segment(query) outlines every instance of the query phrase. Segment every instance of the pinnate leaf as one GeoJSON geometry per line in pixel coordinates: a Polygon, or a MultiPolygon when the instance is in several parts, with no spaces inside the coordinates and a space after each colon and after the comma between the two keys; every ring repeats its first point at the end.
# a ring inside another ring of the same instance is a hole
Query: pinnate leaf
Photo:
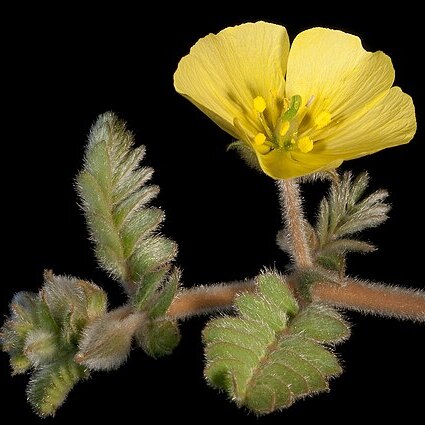
{"type": "Polygon", "coordinates": [[[242,294],[236,300],[235,306],[237,311],[237,317],[226,316],[210,320],[203,333],[206,358],[205,376],[210,384],[225,391],[240,406],[244,406],[258,414],[265,414],[289,406],[298,399],[307,395],[327,390],[329,379],[340,374],[342,370],[336,357],[326,345],[333,345],[347,338],[349,334],[349,327],[336,311],[324,306],[312,304],[301,310],[282,276],[268,271],[257,278],[257,292],[253,294],[242,294]]]}
{"type": "MultiPolygon", "coordinates": [[[[126,127],[125,123],[111,113],[105,113],[98,118],[90,133],[85,158],[84,166],[77,179],[77,186],[92,238],[95,245],[95,252],[100,265],[115,278],[121,282],[129,295],[134,296],[140,286],[144,285],[147,279],[152,285],[152,272],[165,268],[175,258],[177,247],[173,241],[158,234],[159,227],[165,216],[161,209],[150,206],[150,202],[156,197],[159,191],[158,186],[147,184],[153,173],[152,168],[139,166],[145,155],[145,147],[134,147],[134,136],[126,127]]],[[[159,287],[163,282],[158,274],[158,281],[154,283],[159,287]]]]}

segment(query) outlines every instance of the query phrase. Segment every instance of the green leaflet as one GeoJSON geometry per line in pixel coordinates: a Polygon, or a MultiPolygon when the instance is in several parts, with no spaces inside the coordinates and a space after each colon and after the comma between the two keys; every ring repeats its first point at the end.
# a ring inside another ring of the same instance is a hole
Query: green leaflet
{"type": "Polygon", "coordinates": [[[334,182],[331,186],[328,197],[323,199],[320,205],[318,217],[315,230],[319,241],[319,248],[342,253],[352,251],[370,251],[373,247],[363,242],[359,243],[358,241],[345,238],[348,236],[372,227],[378,226],[388,218],[387,214],[390,208],[390,206],[384,202],[388,195],[387,191],[379,190],[367,196],[364,196],[368,186],[369,178],[368,173],[363,173],[354,178],[348,171],[342,176],[340,181],[334,182]]]}
{"type": "Polygon", "coordinates": [[[180,286],[180,273],[176,268],[170,275],[166,283],[160,291],[158,291],[156,297],[152,299],[151,304],[149,308],[149,317],[152,319],[157,319],[165,315],[174,298],[177,294],[177,292],[180,286]]]}
{"type": "Polygon", "coordinates": [[[300,397],[318,392],[327,390],[329,378],[340,374],[342,370],[335,355],[324,344],[336,344],[349,336],[349,327],[335,310],[319,305],[313,304],[301,310],[282,277],[274,273],[268,272],[257,277],[257,294],[241,294],[236,300],[237,317],[226,316],[214,319],[208,323],[203,333],[206,359],[205,376],[214,387],[225,390],[232,399],[240,406],[244,406],[258,414],[265,414],[289,406],[300,397]]]}
{"type": "Polygon", "coordinates": [[[29,401],[40,416],[54,415],[57,409],[65,400],[68,394],[76,383],[81,379],[87,376],[84,367],[77,364],[70,358],[47,365],[35,371],[31,379],[27,389],[27,395],[29,401]]]}
{"type": "Polygon", "coordinates": [[[149,311],[145,326],[139,328],[135,336],[138,344],[149,356],[156,358],[171,354],[180,341],[180,332],[176,321],[164,318],[169,307],[179,288],[180,273],[176,268],[169,276],[165,283],[147,303],[147,297],[142,297],[138,300],[140,307],[144,306],[149,311]]]}
{"type": "Polygon", "coordinates": [[[155,289],[162,285],[167,274],[157,273],[158,270],[166,270],[176,254],[177,247],[173,241],[158,234],[158,228],[165,216],[161,209],[149,206],[150,201],[158,195],[159,187],[152,185],[146,185],[154,171],[148,167],[139,167],[146,151],[143,146],[134,149],[134,137],[126,128],[125,123],[121,121],[112,113],[105,113],[98,118],[91,131],[86,151],[84,166],[77,179],[77,185],[92,238],[94,242],[97,259],[103,268],[122,283],[130,296],[140,298],[148,298],[154,296],[155,289]]]}

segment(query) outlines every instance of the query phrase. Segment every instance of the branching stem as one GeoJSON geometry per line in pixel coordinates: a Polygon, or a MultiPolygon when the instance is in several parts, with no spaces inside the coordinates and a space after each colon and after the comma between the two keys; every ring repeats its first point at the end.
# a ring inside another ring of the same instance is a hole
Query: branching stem
{"type": "MultiPolygon", "coordinates": [[[[326,282],[314,284],[311,288],[313,300],[322,302],[335,307],[383,316],[425,322],[425,292],[352,279],[345,277],[340,284],[326,282]]],[[[254,280],[248,280],[244,282],[233,282],[225,284],[198,287],[181,292],[173,301],[168,311],[169,316],[175,318],[186,318],[192,316],[231,308],[238,293],[255,290],[254,280]]],[[[313,262],[306,235],[306,223],[303,212],[299,186],[296,180],[279,180],[278,184],[285,224],[287,241],[291,249],[292,257],[296,268],[308,268],[312,266],[313,262]]]]}
{"type": "MultiPolygon", "coordinates": [[[[345,278],[341,285],[317,284],[312,287],[312,293],[314,300],[323,302],[329,305],[356,311],[383,316],[425,322],[425,291],[414,290],[345,278]]],[[[236,295],[242,292],[254,290],[254,283],[251,279],[244,282],[233,282],[229,284],[212,285],[205,287],[199,287],[182,291],[174,300],[168,311],[168,315],[175,318],[184,318],[205,313],[231,308],[236,295]]]]}

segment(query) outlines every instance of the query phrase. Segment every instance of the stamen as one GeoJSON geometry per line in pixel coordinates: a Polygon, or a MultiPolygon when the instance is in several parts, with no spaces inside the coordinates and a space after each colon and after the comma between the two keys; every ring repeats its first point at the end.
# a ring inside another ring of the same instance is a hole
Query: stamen
{"type": "Polygon", "coordinates": [[[267,105],[265,99],[261,96],[257,96],[257,97],[253,99],[253,105],[254,109],[258,114],[258,118],[260,122],[263,127],[265,132],[270,140],[273,138],[273,134],[269,127],[267,123],[267,121],[263,113],[266,109],[267,105]]]}
{"type": "Polygon", "coordinates": [[[258,153],[263,154],[269,153],[271,149],[270,142],[268,142],[265,134],[263,133],[257,133],[257,134],[253,139],[255,149],[258,153]]]}
{"type": "Polygon", "coordinates": [[[258,133],[254,138],[254,143],[256,146],[260,146],[264,144],[266,140],[266,137],[264,133],[258,133]]]}
{"type": "Polygon", "coordinates": [[[273,139],[273,134],[268,125],[263,113],[259,113],[258,116],[260,122],[263,127],[263,128],[266,133],[268,138],[271,140],[273,139]]]}
{"type": "Polygon", "coordinates": [[[317,116],[314,121],[318,129],[321,129],[328,125],[331,121],[332,117],[331,113],[327,111],[321,111],[317,116]]]}
{"type": "MultiPolygon", "coordinates": [[[[289,99],[283,98],[283,109],[272,131],[268,121],[265,116],[264,112],[267,108],[266,100],[261,96],[258,96],[253,99],[253,108],[257,114],[261,131],[245,140],[250,144],[258,154],[267,154],[271,151],[277,149],[283,149],[287,151],[292,151],[297,150],[303,153],[311,152],[314,148],[314,143],[307,133],[314,129],[311,126],[307,131],[303,131],[304,135],[298,139],[298,129],[310,105],[314,102],[315,96],[311,96],[306,104],[302,107],[302,98],[298,95],[294,95],[289,99]]],[[[317,129],[323,128],[331,122],[332,118],[331,113],[327,111],[323,111],[316,116],[314,121],[317,129]]],[[[234,124],[237,130],[241,133],[245,133],[240,122],[235,117],[234,124]]]]}
{"type": "Polygon", "coordinates": [[[297,144],[299,149],[302,153],[307,153],[313,150],[314,144],[312,140],[308,136],[304,136],[299,139],[297,144]]]}
{"type": "Polygon", "coordinates": [[[266,108],[266,103],[265,99],[261,96],[256,96],[258,97],[254,98],[253,103],[254,109],[259,113],[263,113],[266,108]]]}

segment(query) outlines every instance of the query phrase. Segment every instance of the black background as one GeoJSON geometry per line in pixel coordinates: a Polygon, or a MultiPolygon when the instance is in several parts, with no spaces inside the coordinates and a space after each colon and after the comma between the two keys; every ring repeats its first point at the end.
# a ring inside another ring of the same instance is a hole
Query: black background
{"type": "MultiPolygon", "coordinates": [[[[232,25],[261,19],[285,25],[292,39],[298,32],[313,26],[328,26],[361,35],[367,50],[383,50],[392,57],[396,70],[396,83],[415,99],[419,129],[413,143],[345,164],[343,169],[369,170],[373,178],[372,188],[388,187],[393,208],[390,220],[381,228],[368,232],[367,238],[381,246],[378,252],[365,257],[351,257],[349,271],[354,275],[423,289],[421,274],[423,252],[422,185],[423,96],[419,12],[403,1],[403,8],[372,13],[365,5],[332,7],[321,3],[316,10],[299,3],[287,6],[282,4],[258,4],[251,10],[245,6],[233,12],[211,4],[168,6],[163,4],[151,5],[149,11],[113,7],[96,10],[38,8],[5,12],[2,42],[2,101],[4,106],[2,132],[3,279],[0,288],[0,313],[6,316],[9,299],[19,290],[38,290],[44,268],[93,280],[108,290],[112,307],[124,301],[121,291],[96,265],[73,187],[74,177],[80,167],[87,132],[97,115],[110,109],[120,115],[137,135],[137,143],[147,145],[147,163],[156,169],[154,180],[162,189],[157,203],[168,213],[163,232],[178,242],[180,250],[178,258],[186,287],[254,276],[265,265],[283,269],[288,259],[275,246],[275,232],[281,227],[274,181],[247,168],[233,153],[225,153],[231,138],[173,90],[172,77],[179,60],[200,37],[232,25]]],[[[122,369],[109,373],[95,373],[89,381],[79,384],[55,417],[54,423],[80,422],[118,418],[124,422],[132,419],[145,423],[168,420],[235,420],[245,423],[294,423],[313,419],[337,423],[345,418],[384,421],[399,415],[409,422],[423,413],[421,390],[414,386],[424,380],[424,326],[349,313],[354,329],[350,340],[337,349],[345,363],[345,374],[331,383],[331,392],[301,401],[289,409],[257,420],[254,416],[240,410],[205,384],[202,377],[203,358],[200,333],[206,319],[198,318],[182,323],[182,341],[173,356],[155,362],[136,349],[122,369]]],[[[26,402],[24,390],[28,377],[9,377],[7,354],[0,354],[0,386],[2,414],[27,423],[41,423],[26,402]]],[[[325,185],[306,186],[309,215],[325,190],[325,185]]]]}

